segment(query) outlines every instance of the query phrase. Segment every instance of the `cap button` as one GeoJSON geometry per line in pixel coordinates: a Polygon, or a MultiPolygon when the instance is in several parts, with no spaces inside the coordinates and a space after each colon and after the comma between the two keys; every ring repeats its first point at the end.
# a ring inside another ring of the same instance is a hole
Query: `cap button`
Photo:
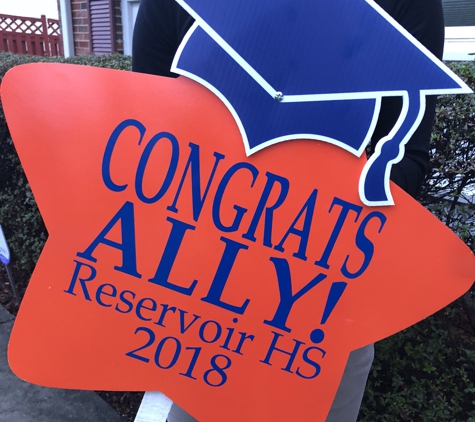
{"type": "Polygon", "coordinates": [[[275,93],[274,99],[279,102],[281,102],[283,100],[284,96],[282,92],[279,91],[275,93]]]}

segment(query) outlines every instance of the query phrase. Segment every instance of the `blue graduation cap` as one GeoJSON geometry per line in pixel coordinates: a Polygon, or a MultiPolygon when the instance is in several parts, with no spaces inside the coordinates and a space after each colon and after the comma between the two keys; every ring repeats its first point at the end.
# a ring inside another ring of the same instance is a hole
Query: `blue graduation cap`
{"type": "Polygon", "coordinates": [[[425,109],[426,95],[472,92],[464,83],[372,0],[175,0],[197,20],[185,37],[174,59],[172,70],[197,81],[213,91],[227,106],[239,127],[248,155],[275,143],[292,139],[318,139],[332,143],[358,156],[363,153],[374,132],[383,96],[399,96],[403,98],[403,108],[397,123],[388,135],[378,143],[375,151],[365,166],[360,179],[359,189],[362,202],[368,205],[393,205],[389,181],[391,165],[403,159],[405,145],[421,122],[425,109]]]}

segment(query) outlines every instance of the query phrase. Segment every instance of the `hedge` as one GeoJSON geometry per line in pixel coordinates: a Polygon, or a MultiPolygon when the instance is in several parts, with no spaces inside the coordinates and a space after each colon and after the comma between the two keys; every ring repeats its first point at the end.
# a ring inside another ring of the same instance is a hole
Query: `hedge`
{"type": "MultiPolygon", "coordinates": [[[[360,415],[361,422],[423,421],[432,422],[452,421],[475,422],[475,315],[467,300],[460,299],[452,305],[409,329],[376,344],[376,357],[368,383],[360,415]]],[[[475,95],[457,95],[440,97],[438,104],[436,121],[432,137],[430,170],[421,197],[421,202],[454,231],[473,249],[475,248],[475,209],[472,195],[475,191],[475,95]]],[[[26,286],[46,238],[46,231],[13,147],[3,114],[0,109],[0,219],[12,252],[12,265],[15,278],[26,286]]],[[[72,63],[126,70],[130,69],[131,62],[129,57],[119,55],[92,57],[77,57],[69,59],[32,57],[0,53],[0,79],[12,67],[24,63],[51,61],[72,63]]],[[[475,67],[473,61],[449,64],[471,87],[475,87],[475,67]]]]}

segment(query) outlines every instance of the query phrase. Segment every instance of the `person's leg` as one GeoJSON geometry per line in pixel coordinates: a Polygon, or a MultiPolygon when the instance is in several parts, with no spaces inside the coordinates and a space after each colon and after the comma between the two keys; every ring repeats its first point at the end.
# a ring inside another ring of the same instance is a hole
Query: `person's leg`
{"type": "Polygon", "coordinates": [[[198,422],[197,420],[190,415],[177,405],[174,402],[169,413],[167,420],[169,422],[198,422]]]}
{"type": "Polygon", "coordinates": [[[350,355],[339,387],[328,416],[325,422],[356,422],[364,392],[368,376],[374,356],[374,345],[372,344],[353,351],[350,355]]]}
{"type": "MultiPolygon", "coordinates": [[[[325,422],[356,422],[364,392],[366,383],[374,356],[374,345],[372,344],[352,352],[349,357],[340,385],[327,418],[325,422]]],[[[174,403],[168,417],[168,422],[199,422],[174,403]]]]}

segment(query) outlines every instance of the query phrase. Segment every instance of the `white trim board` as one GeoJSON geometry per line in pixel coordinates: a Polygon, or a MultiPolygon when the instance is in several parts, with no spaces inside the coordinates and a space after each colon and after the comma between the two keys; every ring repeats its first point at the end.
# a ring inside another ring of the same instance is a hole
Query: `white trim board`
{"type": "Polygon", "coordinates": [[[475,53],[475,25],[470,27],[445,27],[445,34],[444,60],[465,60],[469,61],[475,59],[475,55],[470,55],[470,53],[475,53]]]}

